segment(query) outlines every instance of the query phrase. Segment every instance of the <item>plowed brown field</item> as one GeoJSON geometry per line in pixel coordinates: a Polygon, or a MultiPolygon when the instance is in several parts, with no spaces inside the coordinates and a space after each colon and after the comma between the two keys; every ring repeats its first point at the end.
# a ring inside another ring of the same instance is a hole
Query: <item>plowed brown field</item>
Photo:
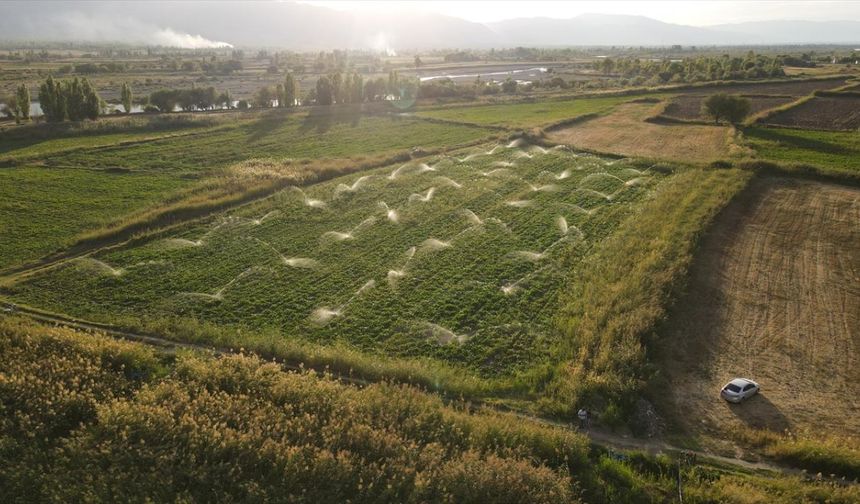
{"type": "Polygon", "coordinates": [[[782,431],[808,430],[815,432],[856,435],[860,432],[860,188],[781,178],[766,178],[757,180],[725,210],[705,239],[693,265],[688,292],[674,309],[661,342],[662,366],[671,384],[664,399],[682,425],[692,430],[721,434],[747,426],[782,431]],[[763,393],[740,405],[730,405],[719,398],[720,387],[735,376],[749,377],[761,383],[763,393]]]}

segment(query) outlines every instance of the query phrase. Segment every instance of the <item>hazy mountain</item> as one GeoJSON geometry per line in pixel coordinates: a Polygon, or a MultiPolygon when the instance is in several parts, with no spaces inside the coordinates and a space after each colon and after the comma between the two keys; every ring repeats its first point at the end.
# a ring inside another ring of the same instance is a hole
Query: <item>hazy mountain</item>
{"type": "Polygon", "coordinates": [[[752,43],[783,44],[826,43],[845,44],[851,44],[860,43],[860,21],[833,21],[825,22],[803,21],[771,21],[716,25],[707,27],[712,30],[737,33],[746,37],[752,43]]]}
{"type": "Polygon", "coordinates": [[[707,29],[667,23],[641,16],[586,14],[570,19],[534,18],[520,18],[493,23],[488,25],[505,40],[514,41],[519,45],[559,46],[572,45],[624,45],[723,44],[728,43],[726,34],[707,29]]]}
{"type": "Polygon", "coordinates": [[[271,46],[305,50],[343,48],[407,49],[533,46],[616,45],[708,45],[822,43],[860,43],[860,22],[849,21],[837,22],[776,21],[702,27],[671,24],[640,16],[588,14],[569,19],[525,18],[482,24],[442,15],[397,12],[395,3],[389,12],[382,14],[358,14],[309,5],[286,2],[50,2],[4,2],[0,25],[0,40],[46,40],[113,41],[189,47],[207,47],[226,43],[239,46],[271,46]]]}

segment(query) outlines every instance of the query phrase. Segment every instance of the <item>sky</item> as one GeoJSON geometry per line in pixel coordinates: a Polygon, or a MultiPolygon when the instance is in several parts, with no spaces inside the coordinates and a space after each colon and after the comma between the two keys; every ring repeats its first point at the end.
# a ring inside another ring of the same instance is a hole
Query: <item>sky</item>
{"type": "Polygon", "coordinates": [[[840,20],[860,21],[860,1],[626,1],[470,1],[346,1],[342,0],[322,1],[310,1],[300,2],[342,10],[357,11],[381,10],[390,11],[394,9],[437,13],[483,23],[521,17],[537,17],[570,18],[587,13],[640,15],[671,23],[701,26],[752,21],[783,20],[831,21],[840,20]]]}

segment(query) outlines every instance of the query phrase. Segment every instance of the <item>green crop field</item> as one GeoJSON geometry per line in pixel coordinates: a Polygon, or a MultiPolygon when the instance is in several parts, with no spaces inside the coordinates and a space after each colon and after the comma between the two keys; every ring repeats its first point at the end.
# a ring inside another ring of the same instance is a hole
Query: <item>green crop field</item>
{"type": "Polygon", "coordinates": [[[216,129],[207,134],[154,140],[127,146],[116,146],[93,150],[73,150],[52,155],[47,163],[54,166],[120,167],[134,169],[196,173],[205,172],[253,157],[328,158],[340,158],[364,155],[379,155],[417,147],[437,147],[469,142],[488,136],[491,132],[477,127],[442,125],[410,118],[353,115],[289,115],[277,110],[256,119],[236,122],[232,127],[216,129]]]}
{"type": "MultiPolygon", "coordinates": [[[[416,115],[439,119],[497,126],[520,127],[538,126],[589,114],[604,114],[619,104],[635,99],[635,95],[620,96],[577,98],[553,101],[540,101],[521,103],[450,107],[429,108],[422,110],[416,115]]],[[[658,97],[661,95],[647,95],[651,97],[658,97]]]]}
{"type": "Polygon", "coordinates": [[[113,319],[175,317],[203,319],[214,324],[255,329],[274,328],[319,344],[343,340],[362,349],[409,357],[426,356],[461,364],[483,375],[509,374],[542,359],[556,342],[550,327],[559,290],[582,256],[609,234],[664,177],[625,160],[615,161],[556,150],[498,145],[460,154],[461,159],[444,157],[347,176],[299,190],[290,189],[256,205],[166,239],[81,260],[15,286],[12,292],[16,300],[73,315],[109,322],[113,319]]]}
{"type": "Polygon", "coordinates": [[[253,157],[274,156],[296,158],[360,158],[366,155],[380,156],[417,147],[436,148],[470,142],[491,135],[491,131],[473,127],[444,125],[413,119],[339,115],[331,124],[320,118],[311,120],[309,115],[290,115],[276,112],[223,125],[191,127],[180,131],[96,134],[81,133],[72,137],[51,138],[38,142],[11,139],[0,142],[6,160],[25,160],[33,166],[24,165],[0,169],[0,222],[4,239],[0,246],[0,268],[32,260],[72,243],[79,234],[118,220],[130,213],[144,210],[170,198],[178,191],[219,173],[226,165],[253,157]]]}
{"type": "Polygon", "coordinates": [[[860,173],[860,135],[856,132],[835,132],[763,127],[744,128],[744,138],[755,151],[757,157],[785,163],[800,163],[818,166],[837,173],[860,173]]]}
{"type": "Polygon", "coordinates": [[[151,173],[110,173],[98,170],[78,169],[53,169],[41,167],[0,168],[0,268],[40,257],[69,244],[76,235],[86,230],[104,225],[118,216],[158,203],[167,195],[186,185],[188,181],[175,176],[151,173]]]}

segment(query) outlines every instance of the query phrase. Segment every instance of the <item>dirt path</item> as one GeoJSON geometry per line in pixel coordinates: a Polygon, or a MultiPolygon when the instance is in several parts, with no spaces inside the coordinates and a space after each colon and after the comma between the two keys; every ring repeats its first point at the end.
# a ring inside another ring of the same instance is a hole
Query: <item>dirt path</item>
{"type": "Polygon", "coordinates": [[[854,436],[860,434],[860,188],[783,178],[760,178],[728,208],[709,233],[692,266],[688,294],[677,303],[663,337],[662,365],[670,383],[667,403],[681,423],[691,431],[725,437],[729,431],[748,427],[854,436]],[[721,386],[735,376],[746,376],[761,383],[762,394],[741,405],[729,405],[716,396],[721,386]]]}

